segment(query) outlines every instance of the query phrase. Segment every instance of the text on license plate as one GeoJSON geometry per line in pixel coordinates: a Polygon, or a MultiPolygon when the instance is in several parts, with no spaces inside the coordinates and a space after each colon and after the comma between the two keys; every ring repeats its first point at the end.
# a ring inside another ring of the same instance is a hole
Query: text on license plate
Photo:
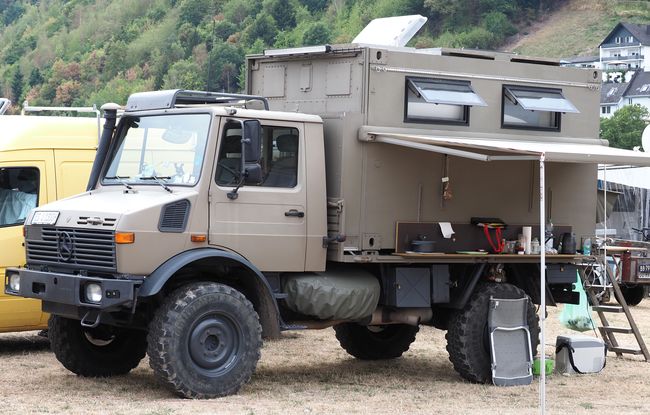
{"type": "Polygon", "coordinates": [[[641,278],[650,279],[650,264],[639,264],[638,269],[638,276],[636,277],[641,278]]]}

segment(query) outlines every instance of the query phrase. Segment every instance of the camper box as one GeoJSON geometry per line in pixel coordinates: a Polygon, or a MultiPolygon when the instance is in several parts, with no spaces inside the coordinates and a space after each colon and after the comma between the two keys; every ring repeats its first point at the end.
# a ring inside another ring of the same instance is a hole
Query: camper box
{"type": "MultiPolygon", "coordinates": [[[[539,224],[538,162],[534,161],[514,161],[490,156],[495,145],[507,156],[509,145],[541,147],[575,144],[605,144],[598,138],[599,71],[559,67],[558,63],[544,59],[531,59],[503,53],[445,49],[422,50],[351,45],[328,45],[317,47],[267,51],[247,58],[247,93],[267,96],[271,109],[317,114],[324,118],[329,235],[345,235],[345,243],[329,244],[328,259],[335,261],[401,261],[397,254],[411,251],[412,242],[422,236],[432,241],[434,252],[493,250],[481,230],[470,223],[472,217],[498,218],[507,224],[502,238],[516,240],[522,226],[539,224]],[[436,223],[449,221],[455,234],[453,238],[444,238],[436,223]],[[476,149],[485,157],[475,157],[476,149]]],[[[596,164],[548,162],[546,169],[547,216],[555,226],[555,242],[562,232],[572,232],[578,237],[593,234],[596,217],[596,164]]],[[[533,235],[539,235],[539,227],[533,227],[533,235]]]]}

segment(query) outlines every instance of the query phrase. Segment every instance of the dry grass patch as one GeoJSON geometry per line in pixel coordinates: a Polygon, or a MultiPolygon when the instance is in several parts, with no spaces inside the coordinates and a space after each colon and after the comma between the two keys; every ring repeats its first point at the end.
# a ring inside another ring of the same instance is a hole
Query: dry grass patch
{"type": "MultiPolygon", "coordinates": [[[[237,395],[211,401],[190,401],[176,398],[156,381],[146,360],[129,375],[107,379],[90,379],[77,377],[64,369],[47,349],[47,343],[33,333],[0,335],[0,358],[3,366],[0,373],[2,412],[6,414],[44,413],[57,414],[107,413],[114,414],[332,414],[399,413],[422,414],[436,413],[449,414],[484,413],[513,414],[537,414],[538,382],[526,387],[503,388],[466,383],[453,370],[445,349],[444,332],[429,328],[422,328],[415,342],[403,358],[391,361],[365,362],[354,360],[340,348],[332,330],[294,332],[286,333],[282,340],[265,343],[258,368],[252,380],[237,395]]],[[[569,377],[555,374],[547,379],[548,413],[594,414],[603,412],[641,414],[650,412],[650,379],[647,375],[650,366],[639,357],[617,358],[610,352],[606,368],[601,374],[569,377]]],[[[553,355],[556,335],[570,333],[560,325],[557,318],[560,310],[550,307],[547,322],[546,354],[553,355]]],[[[633,310],[645,339],[650,343],[650,300],[646,300],[633,310]]],[[[622,317],[617,315],[611,320],[616,321],[622,317]]]]}

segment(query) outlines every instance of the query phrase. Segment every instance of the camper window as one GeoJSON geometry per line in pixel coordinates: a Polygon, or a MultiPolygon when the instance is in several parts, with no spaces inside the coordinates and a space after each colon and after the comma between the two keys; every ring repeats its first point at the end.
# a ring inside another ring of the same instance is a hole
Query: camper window
{"type": "Polygon", "coordinates": [[[579,112],[573,104],[563,96],[561,90],[524,87],[503,86],[503,96],[502,127],[507,128],[552,130],[559,131],[560,127],[561,113],[577,113],[579,112]]]}
{"type": "Polygon", "coordinates": [[[0,168],[0,227],[10,226],[23,224],[30,211],[37,206],[39,181],[39,170],[34,167],[13,167],[9,168],[0,168]]]}
{"type": "Polygon", "coordinates": [[[485,102],[472,88],[470,83],[466,81],[406,77],[405,122],[427,122],[438,123],[469,124],[469,106],[486,106],[485,102]]]}

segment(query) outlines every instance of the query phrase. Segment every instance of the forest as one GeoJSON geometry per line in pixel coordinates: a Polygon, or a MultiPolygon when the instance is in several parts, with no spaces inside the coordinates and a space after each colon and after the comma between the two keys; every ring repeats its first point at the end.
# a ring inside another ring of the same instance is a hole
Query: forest
{"type": "Polygon", "coordinates": [[[129,94],[135,91],[175,88],[238,92],[244,87],[242,70],[246,54],[260,53],[265,49],[309,45],[347,43],[373,18],[398,15],[421,14],[428,18],[427,24],[408,45],[415,47],[454,47],[486,49],[498,49],[503,42],[560,4],[560,0],[127,0],[0,0],[0,95],[20,104],[27,99],[30,105],[83,106],[113,102],[124,104],[129,94]]]}

